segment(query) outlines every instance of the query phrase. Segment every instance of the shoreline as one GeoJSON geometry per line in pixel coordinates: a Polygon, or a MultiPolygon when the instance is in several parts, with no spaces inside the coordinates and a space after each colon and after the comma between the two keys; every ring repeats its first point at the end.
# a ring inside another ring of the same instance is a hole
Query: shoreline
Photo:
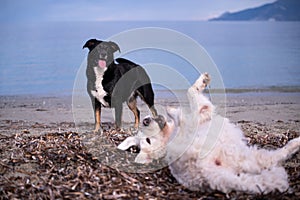
{"type": "MultiPolygon", "coordinates": [[[[63,95],[59,96],[45,95],[12,95],[0,96],[0,120],[20,120],[38,122],[49,124],[49,123],[70,122],[76,122],[77,118],[83,118],[82,122],[88,122],[93,123],[92,111],[89,96],[79,96],[63,95]]],[[[269,122],[279,120],[283,121],[296,120],[300,120],[300,92],[293,92],[289,93],[285,92],[252,92],[250,93],[226,93],[225,99],[217,94],[207,94],[217,108],[216,112],[229,118],[231,121],[236,122],[241,120],[252,121],[269,122]]],[[[161,112],[161,114],[165,114],[163,110],[168,106],[187,106],[186,98],[180,99],[185,93],[178,93],[181,97],[176,96],[168,91],[164,91],[164,97],[157,96],[155,100],[155,104],[161,112]]],[[[107,108],[103,108],[103,122],[113,122],[113,109],[107,108]]],[[[141,111],[141,118],[149,114],[149,110],[142,101],[138,98],[138,106],[141,111]]],[[[124,116],[125,123],[132,121],[132,117],[126,105],[123,105],[124,116]]]]}
{"type": "MultiPolygon", "coordinates": [[[[276,93],[300,93],[300,84],[299,86],[293,85],[289,85],[285,86],[268,86],[254,87],[256,86],[250,87],[226,88],[208,88],[203,92],[214,94],[226,93],[227,95],[236,94],[260,94],[271,93],[269,94],[276,93]]],[[[73,93],[75,93],[74,88],[69,90],[71,91],[70,92],[66,92],[60,93],[56,92],[44,93],[40,93],[8,94],[1,94],[0,92],[0,97],[17,96],[22,96],[26,97],[30,96],[37,97],[60,97],[71,96],[73,91],[73,93]]],[[[166,89],[156,88],[154,86],[154,93],[158,95],[161,98],[164,93],[168,93],[171,91],[166,89]]],[[[187,89],[172,89],[172,92],[181,93],[185,93],[187,89]]],[[[77,88],[80,89],[76,92],[86,95],[86,88],[77,88]]]]}

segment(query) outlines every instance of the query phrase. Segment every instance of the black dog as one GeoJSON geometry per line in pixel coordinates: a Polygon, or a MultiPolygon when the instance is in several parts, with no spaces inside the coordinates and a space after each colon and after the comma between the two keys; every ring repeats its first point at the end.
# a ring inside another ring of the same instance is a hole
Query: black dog
{"type": "Polygon", "coordinates": [[[116,43],[109,41],[109,42],[93,39],[89,39],[82,48],[89,48],[88,60],[86,72],[87,78],[87,90],[93,104],[95,119],[95,131],[99,131],[101,124],[101,106],[115,108],[116,127],[120,128],[121,124],[122,110],[122,104],[126,101],[128,106],[135,116],[135,123],[134,127],[137,129],[140,121],[140,112],[137,107],[137,95],[148,105],[154,117],[158,114],[154,106],[154,94],[150,80],[144,69],[140,66],[128,60],[121,58],[116,59],[117,63],[114,62],[114,52],[121,50],[116,43]]]}

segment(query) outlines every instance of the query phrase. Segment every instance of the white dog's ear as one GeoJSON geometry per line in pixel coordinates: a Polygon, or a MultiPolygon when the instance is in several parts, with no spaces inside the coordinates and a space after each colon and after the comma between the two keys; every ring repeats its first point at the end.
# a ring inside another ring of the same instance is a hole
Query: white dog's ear
{"type": "Polygon", "coordinates": [[[201,106],[201,107],[199,111],[200,114],[211,113],[211,109],[209,105],[205,105],[201,106]]]}
{"type": "Polygon", "coordinates": [[[173,121],[175,126],[177,127],[180,126],[181,109],[179,108],[170,107],[168,106],[166,110],[167,112],[168,117],[173,121]]]}
{"type": "Polygon", "coordinates": [[[119,144],[117,148],[121,150],[125,150],[124,151],[128,149],[132,146],[139,145],[139,142],[137,138],[132,136],[127,138],[120,144],[119,144]]]}

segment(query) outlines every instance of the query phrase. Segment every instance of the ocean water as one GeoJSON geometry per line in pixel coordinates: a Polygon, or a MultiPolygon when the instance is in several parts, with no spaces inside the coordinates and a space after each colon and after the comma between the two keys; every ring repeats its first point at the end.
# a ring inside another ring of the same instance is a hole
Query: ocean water
{"type": "MultiPolygon", "coordinates": [[[[89,38],[96,38],[104,40],[124,31],[137,28],[152,27],[158,27],[170,29],[180,32],[198,43],[204,48],[215,64],[222,78],[225,88],[237,91],[263,89],[279,89],[291,88],[297,91],[300,86],[300,22],[49,22],[38,24],[1,24],[0,35],[0,95],[36,94],[47,95],[67,95],[72,93],[78,74],[84,76],[82,68],[85,64],[88,51],[81,48],[89,38]]],[[[123,56],[137,63],[151,67],[150,63],[154,63],[171,68],[191,83],[198,77],[199,73],[188,61],[172,53],[156,49],[138,49],[123,56]]],[[[171,89],[183,89],[180,81],[171,76],[155,73],[151,79],[159,78],[174,83],[171,89]]],[[[147,41],[147,36],[141,35],[139,39],[147,41]]],[[[158,90],[164,88],[158,84],[154,88],[158,90]]],[[[125,48],[124,44],[119,48],[125,48]]],[[[84,82],[82,87],[86,88],[84,82]]],[[[159,67],[155,70],[159,72],[159,67]]]]}

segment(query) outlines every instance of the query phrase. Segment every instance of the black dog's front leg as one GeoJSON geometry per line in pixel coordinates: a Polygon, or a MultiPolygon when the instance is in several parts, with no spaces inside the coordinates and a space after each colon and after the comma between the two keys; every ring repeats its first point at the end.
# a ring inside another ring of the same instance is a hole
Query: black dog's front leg
{"type": "Polygon", "coordinates": [[[100,130],[101,126],[101,104],[96,98],[91,95],[90,96],[91,100],[94,113],[95,125],[95,127],[94,132],[98,132],[100,130]]]}
{"type": "Polygon", "coordinates": [[[96,98],[95,100],[94,109],[95,123],[95,127],[94,132],[98,132],[100,130],[101,126],[101,104],[96,98]]]}
{"type": "MultiPolygon", "coordinates": [[[[92,81],[90,80],[94,80],[94,77],[92,76],[90,76],[87,84],[87,91],[90,97],[94,113],[95,125],[95,127],[94,132],[98,132],[100,130],[101,126],[101,103],[93,96],[92,91],[94,91],[96,90],[95,83],[92,81]]],[[[87,74],[88,76],[88,72],[87,70],[87,74]]]]}

